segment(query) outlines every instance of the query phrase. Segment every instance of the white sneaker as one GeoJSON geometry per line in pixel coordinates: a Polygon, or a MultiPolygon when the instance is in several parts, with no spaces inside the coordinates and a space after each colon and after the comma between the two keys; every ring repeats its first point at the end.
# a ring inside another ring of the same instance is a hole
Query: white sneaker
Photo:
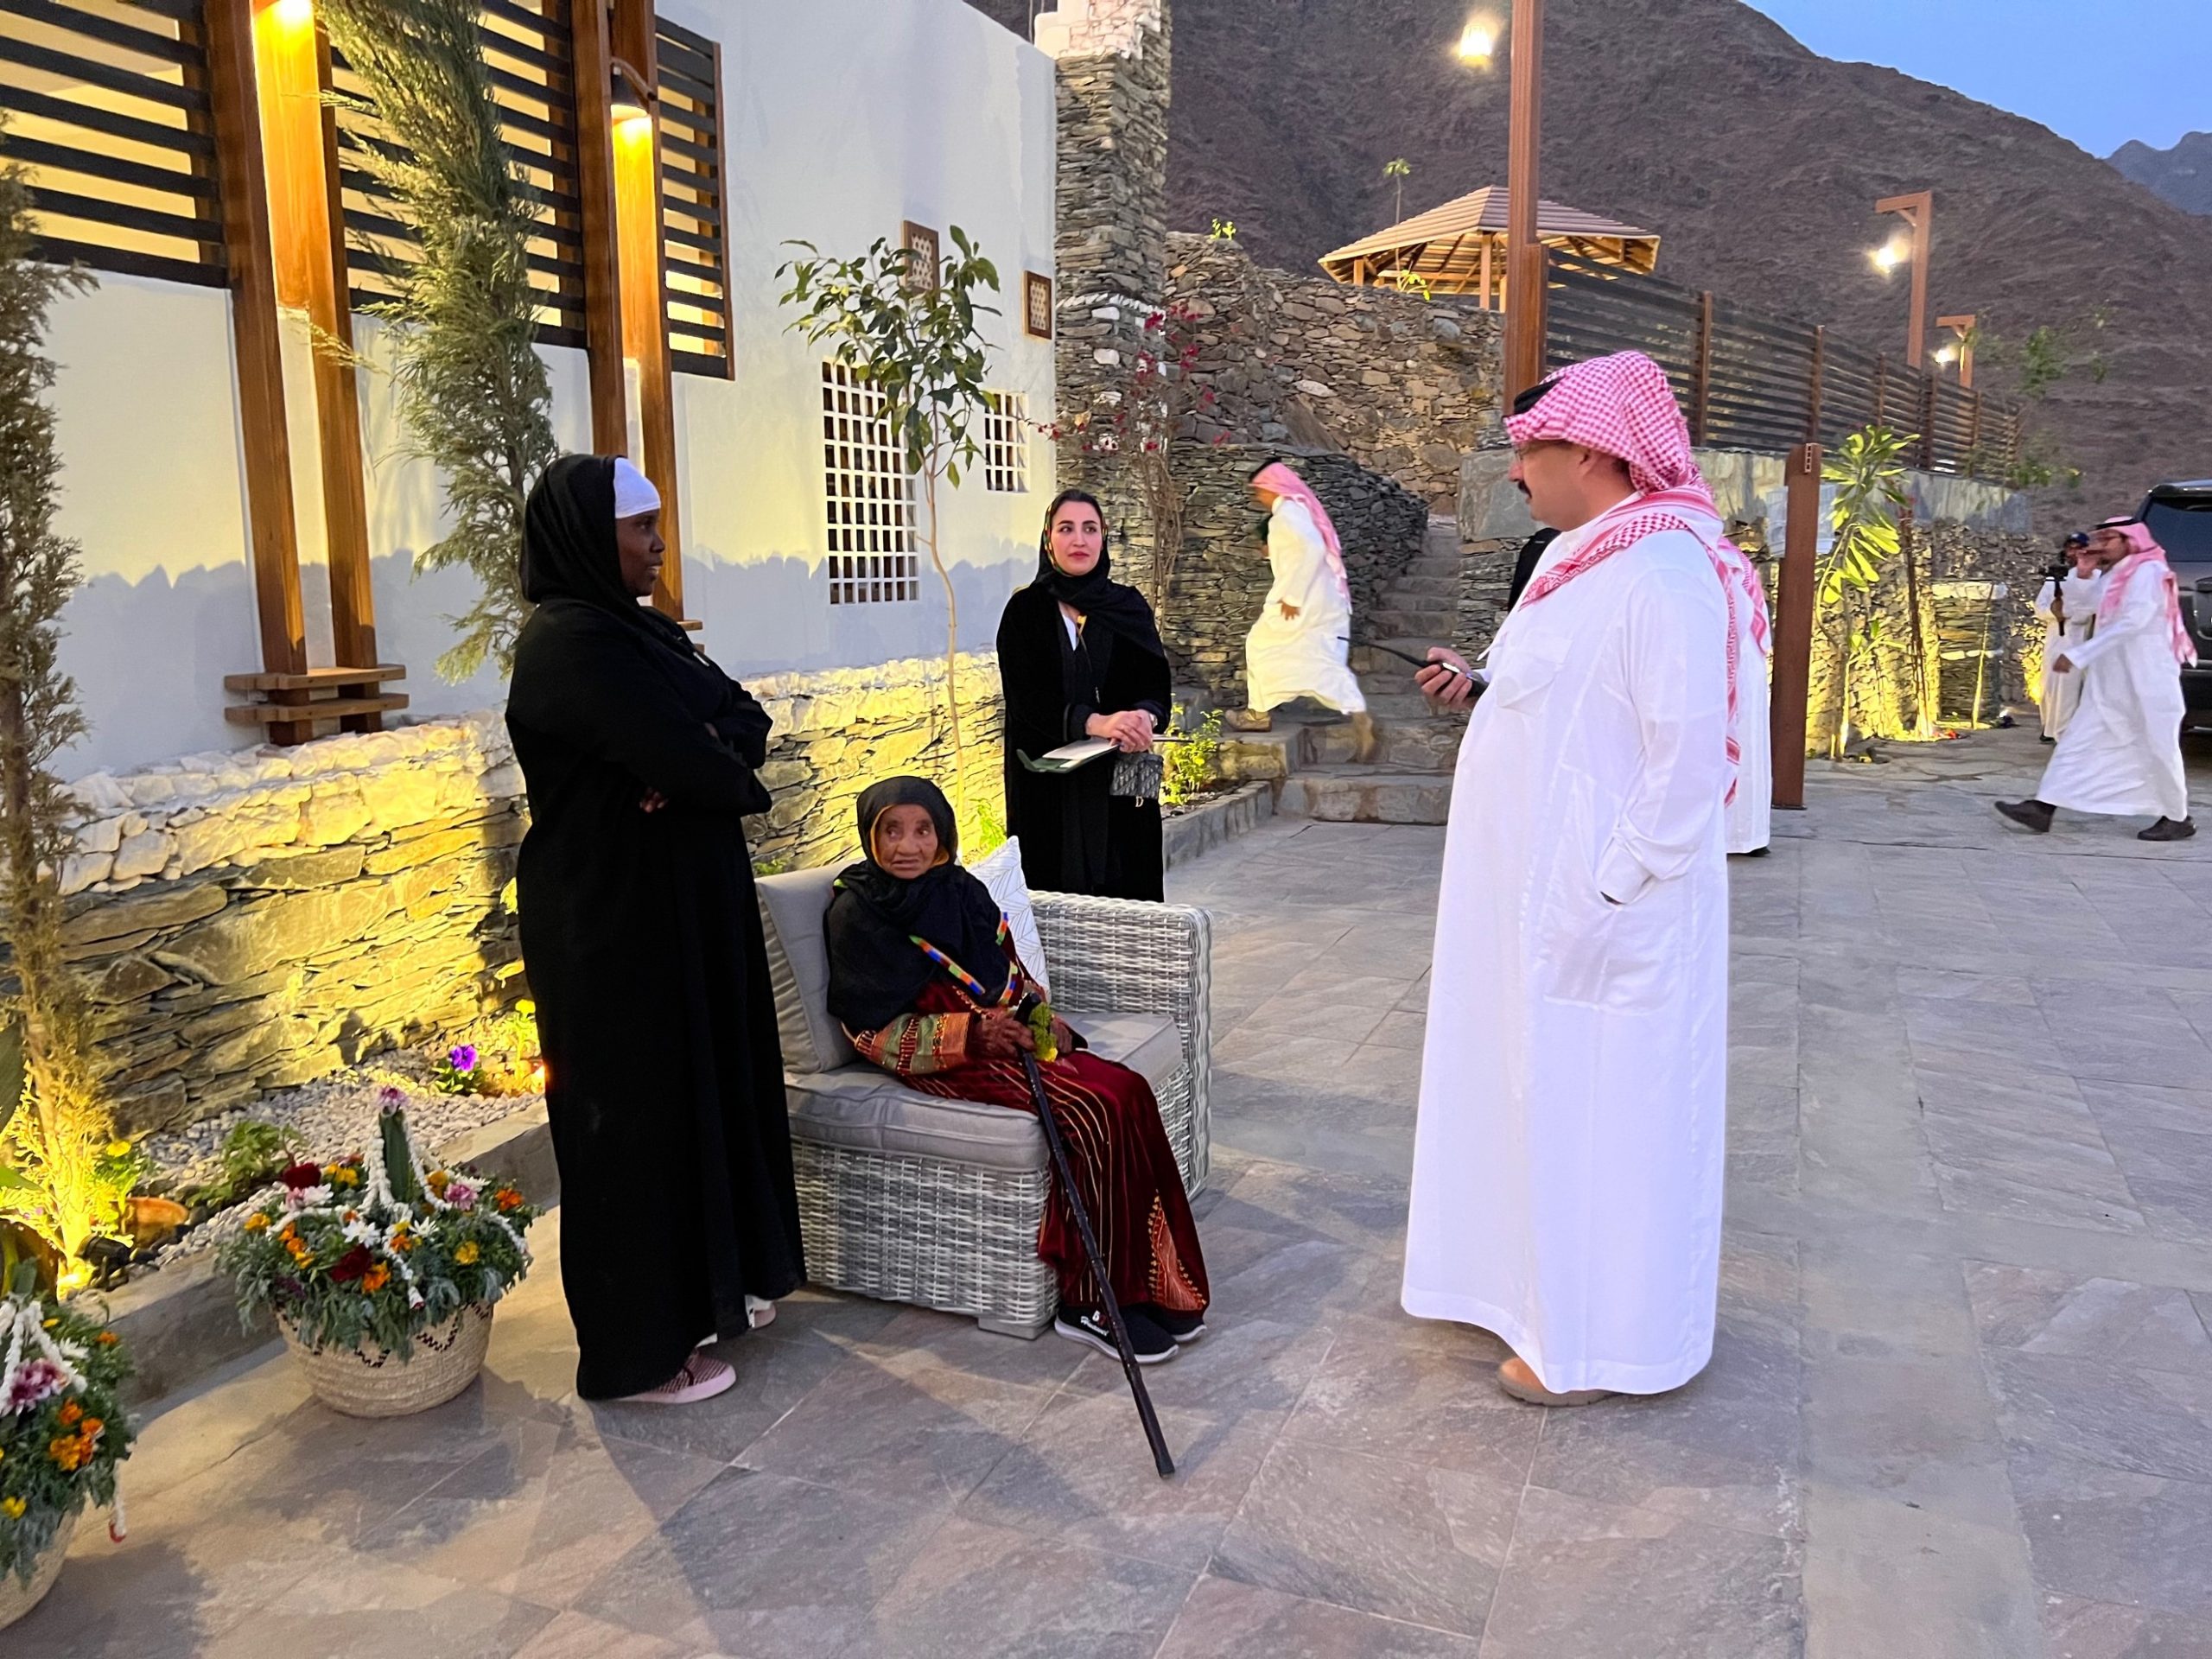
{"type": "Polygon", "coordinates": [[[744,1300],[750,1327],[756,1330],[772,1323],[776,1317],[777,1310],[774,1301],[746,1294],[744,1300]]]}
{"type": "Polygon", "coordinates": [[[652,1389],[624,1397],[622,1402],[664,1405],[684,1405],[706,1400],[724,1393],[735,1384],[734,1370],[724,1362],[695,1353],[670,1381],[652,1389]]]}

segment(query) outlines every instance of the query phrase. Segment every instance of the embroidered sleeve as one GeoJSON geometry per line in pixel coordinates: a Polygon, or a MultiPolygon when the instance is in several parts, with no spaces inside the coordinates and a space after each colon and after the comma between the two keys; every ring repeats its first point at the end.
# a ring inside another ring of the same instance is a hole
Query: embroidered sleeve
{"type": "Polygon", "coordinates": [[[958,1068],[969,1063],[968,1042],[974,1015],[965,1013],[900,1015],[876,1032],[847,1032],[856,1051],[868,1061],[902,1077],[926,1075],[958,1068]]]}

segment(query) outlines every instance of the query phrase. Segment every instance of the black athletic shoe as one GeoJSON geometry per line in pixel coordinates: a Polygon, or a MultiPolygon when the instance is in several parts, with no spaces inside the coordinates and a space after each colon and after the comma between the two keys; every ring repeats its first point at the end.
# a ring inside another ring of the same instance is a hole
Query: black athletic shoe
{"type": "Polygon", "coordinates": [[[2050,828],[2055,810],[2052,806],[2035,798],[2019,802],[1997,802],[1994,808],[2001,816],[2036,833],[2047,833],[2050,828]]]}
{"type": "Polygon", "coordinates": [[[2191,838],[2196,832],[2192,820],[2186,818],[2178,821],[2161,817],[2155,824],[2138,833],[2138,839],[2148,842],[2169,842],[2191,838]]]}
{"type": "Polygon", "coordinates": [[[1144,1304],[1139,1311],[1179,1345],[1188,1345],[1204,1335],[1207,1329],[1202,1313],[1173,1312],[1154,1304],[1144,1304]]]}
{"type": "MultiPolygon", "coordinates": [[[[1055,1319],[1053,1330],[1059,1335],[1090,1345],[1117,1361],[1121,1354],[1103,1309],[1079,1310],[1065,1306],[1055,1319]]],[[[1179,1351],[1175,1341],[1156,1324],[1132,1307],[1123,1309],[1123,1321],[1136,1362],[1144,1366],[1171,1361],[1179,1351]]]]}

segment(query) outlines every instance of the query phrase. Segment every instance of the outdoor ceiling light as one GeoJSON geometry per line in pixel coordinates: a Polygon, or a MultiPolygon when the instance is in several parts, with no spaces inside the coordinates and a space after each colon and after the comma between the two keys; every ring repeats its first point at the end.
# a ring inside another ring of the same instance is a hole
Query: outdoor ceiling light
{"type": "Polygon", "coordinates": [[[1468,19],[1457,47],[1457,54],[1464,61],[1476,67],[1488,67],[1494,54],[1497,38],[1497,27],[1488,17],[1478,15],[1468,19]]]}
{"type": "Polygon", "coordinates": [[[617,125],[651,119],[652,94],[639,73],[620,59],[614,59],[612,65],[611,116],[617,125]]]}

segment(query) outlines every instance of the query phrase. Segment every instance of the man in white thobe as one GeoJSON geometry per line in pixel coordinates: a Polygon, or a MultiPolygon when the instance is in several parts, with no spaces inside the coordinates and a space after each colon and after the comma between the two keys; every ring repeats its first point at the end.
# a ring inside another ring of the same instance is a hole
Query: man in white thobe
{"type": "Polygon", "coordinates": [[[2179,732],[2185,710],[2178,670],[2197,660],[2179,608],[2177,585],[2163,550],[2142,523],[2104,524],[2091,533],[2091,545],[2107,572],[2092,637],[2068,647],[2050,665],[2055,674],[2085,674],[2075,708],[2056,747],[2035,798],[1996,804],[2000,814],[2037,833],[2048,832],[2056,808],[2106,815],[2155,815],[2156,822],[2137,834],[2145,842],[2177,841],[2193,836],[2179,732]]]}
{"type": "MultiPolygon", "coordinates": [[[[1488,687],[1473,710],[1457,765],[1435,938],[1402,1303],[1410,1314],[1484,1326],[1513,1348],[1498,1380],[1516,1398],[1560,1405],[1676,1389],[1707,1363],[1714,1333],[1724,1163],[1728,930],[1723,812],[1732,779],[1732,632],[1751,626],[1756,603],[1700,475],[1663,371],[1639,353],[1572,365],[1518,405],[1506,424],[1517,452],[1512,473],[1536,518],[1562,529],[1490,650],[1488,687]]],[[[1463,701],[1462,659],[1440,650],[1419,677],[1432,697],[1463,701]]]]}
{"type": "Polygon", "coordinates": [[[1249,482],[1256,499],[1269,512],[1267,543],[1272,584],[1246,642],[1248,713],[1230,721],[1233,729],[1265,730],[1273,725],[1268,712],[1302,696],[1350,717],[1355,737],[1355,758],[1363,763],[1372,760],[1378,742],[1362,690],[1348,663],[1351,617],[1350,589],[1339,540],[1325,507],[1307,482],[1286,464],[1274,461],[1258,470],[1249,482]]]}
{"type": "MultiPolygon", "coordinates": [[[[1738,721],[1739,763],[1733,792],[1726,801],[1724,817],[1726,850],[1729,855],[1761,856],[1769,851],[1771,836],[1772,779],[1770,742],[1770,652],[1764,637],[1745,627],[1735,634],[1735,673],[1739,699],[1738,721]]],[[[1764,587],[1755,566],[1745,560],[1746,580],[1764,587]]]]}
{"type": "Polygon", "coordinates": [[[2034,604],[2037,614],[2047,625],[2042,662],[2042,694],[2039,705],[2042,737],[2046,742],[2055,742],[2070,720],[2086,676],[2080,671],[2056,673],[2053,664],[2070,649],[2086,641],[2094,632],[2094,617],[2104,580],[2104,570],[2085,533],[2077,531],[2066,537],[2063,550],[2067,569],[2045,580],[2034,604]]]}

